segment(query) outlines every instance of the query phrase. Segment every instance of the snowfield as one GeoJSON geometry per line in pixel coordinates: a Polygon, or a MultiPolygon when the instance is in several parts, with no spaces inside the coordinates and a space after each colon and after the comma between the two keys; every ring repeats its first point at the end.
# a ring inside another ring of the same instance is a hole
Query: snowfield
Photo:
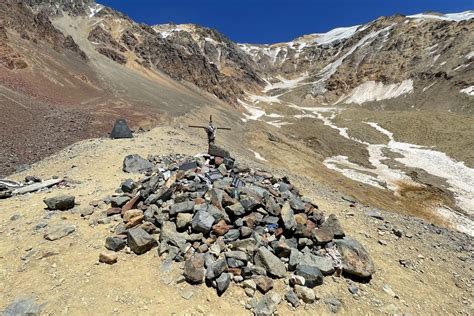
{"type": "Polygon", "coordinates": [[[396,98],[402,95],[412,93],[413,91],[413,79],[409,79],[401,82],[397,84],[397,83],[386,85],[380,82],[370,81],[364,83],[355,88],[349,95],[347,98],[338,102],[361,104],[367,102],[373,101],[377,101],[389,99],[396,98]]]}

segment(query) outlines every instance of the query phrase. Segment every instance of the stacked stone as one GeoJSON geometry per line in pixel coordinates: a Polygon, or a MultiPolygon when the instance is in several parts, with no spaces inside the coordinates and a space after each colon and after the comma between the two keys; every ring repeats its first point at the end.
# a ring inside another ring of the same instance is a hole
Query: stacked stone
{"type": "Polygon", "coordinates": [[[273,280],[287,278],[292,288],[284,296],[296,308],[301,302],[312,303],[316,298],[313,288],[323,284],[325,276],[335,273],[361,278],[370,278],[375,269],[366,250],[356,241],[347,237],[335,215],[324,216],[315,204],[301,195],[286,177],[278,178],[265,171],[252,169],[236,163],[233,159],[207,155],[192,157],[177,155],[144,159],[136,155],[125,157],[124,170],[145,173],[145,177],[136,183],[130,179],[123,182],[119,190],[120,194],[110,199],[111,207],[106,214],[122,218],[122,222],[115,227],[115,235],[107,238],[105,247],[116,252],[127,246],[139,256],[157,246],[158,254],[166,259],[184,263],[183,275],[188,282],[194,284],[204,283],[215,288],[219,295],[225,292],[231,282],[241,283],[248,295],[253,296],[257,290],[267,294],[253,307],[268,309],[276,299],[272,290],[273,280]]]}

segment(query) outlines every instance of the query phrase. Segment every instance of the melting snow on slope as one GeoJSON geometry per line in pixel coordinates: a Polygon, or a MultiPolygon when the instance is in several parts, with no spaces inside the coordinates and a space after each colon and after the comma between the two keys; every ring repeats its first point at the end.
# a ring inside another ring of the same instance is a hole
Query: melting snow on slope
{"type": "Polygon", "coordinates": [[[464,93],[470,96],[474,96],[474,86],[469,86],[471,87],[468,87],[459,91],[462,93],[464,93]]]}
{"type": "Polygon", "coordinates": [[[474,201],[472,198],[474,195],[474,170],[464,165],[464,163],[455,161],[442,152],[431,150],[417,145],[395,141],[392,133],[384,129],[377,124],[370,122],[368,124],[382,133],[388,136],[390,140],[387,146],[387,148],[404,156],[403,158],[396,158],[396,160],[409,167],[418,168],[422,169],[431,174],[446,179],[451,186],[453,192],[456,196],[460,206],[467,211],[474,212],[474,201]]]}
{"type": "Polygon", "coordinates": [[[256,159],[260,160],[261,161],[268,161],[263,157],[259,154],[261,153],[259,153],[250,149],[250,151],[254,153],[256,159]]]}
{"type": "Polygon", "coordinates": [[[90,11],[89,18],[91,18],[93,17],[104,8],[104,6],[99,4],[93,4],[95,5],[91,5],[89,8],[90,11]]]}
{"type": "Polygon", "coordinates": [[[244,113],[245,118],[241,120],[245,122],[246,122],[249,120],[258,120],[267,113],[263,110],[259,108],[251,106],[244,102],[239,99],[238,98],[238,102],[245,108],[248,113],[249,114],[244,113]]]}
{"type": "Polygon", "coordinates": [[[267,86],[261,91],[265,93],[272,90],[277,89],[289,89],[298,87],[300,83],[308,78],[308,72],[303,75],[295,79],[287,79],[280,76],[275,77],[280,81],[276,83],[271,83],[267,81],[267,86]]]}
{"type": "Polygon", "coordinates": [[[433,19],[449,21],[453,21],[457,22],[474,18],[474,11],[467,11],[459,13],[443,14],[439,15],[431,14],[418,14],[406,16],[409,18],[418,19],[424,20],[422,19],[433,19]]]}
{"type": "Polygon", "coordinates": [[[364,83],[355,88],[343,102],[348,104],[352,103],[361,104],[365,102],[378,101],[388,99],[396,98],[402,95],[412,93],[413,91],[413,79],[409,79],[401,82],[397,84],[397,83],[386,85],[380,82],[370,81],[364,83]]]}
{"type": "Polygon", "coordinates": [[[360,47],[370,43],[371,40],[375,39],[378,35],[382,33],[387,32],[391,29],[393,24],[375,32],[370,33],[363,37],[361,40],[351,47],[351,49],[342,56],[335,61],[329,64],[321,70],[318,75],[322,78],[314,82],[313,89],[318,88],[318,90],[324,93],[326,90],[324,86],[326,81],[333,75],[342,64],[344,60],[360,47]]]}
{"type": "Polygon", "coordinates": [[[326,33],[317,34],[313,34],[317,36],[315,40],[316,43],[320,45],[325,45],[330,44],[334,42],[338,42],[353,36],[357,31],[360,25],[355,25],[357,26],[347,27],[337,28],[330,31],[326,33]]]}

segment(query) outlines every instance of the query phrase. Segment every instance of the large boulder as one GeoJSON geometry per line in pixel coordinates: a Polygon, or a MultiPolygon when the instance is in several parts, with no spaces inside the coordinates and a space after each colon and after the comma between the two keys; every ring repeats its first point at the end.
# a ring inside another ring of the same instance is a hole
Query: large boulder
{"type": "Polygon", "coordinates": [[[134,155],[129,155],[124,158],[123,165],[123,170],[124,172],[133,173],[143,173],[148,171],[152,169],[153,165],[151,162],[143,158],[137,154],[132,154],[134,155]]]}
{"type": "Polygon", "coordinates": [[[150,250],[154,247],[158,245],[157,241],[149,234],[141,228],[135,228],[127,231],[127,243],[132,251],[139,255],[145,253],[150,250]]]}
{"type": "Polygon", "coordinates": [[[375,272],[375,268],[372,260],[365,248],[357,241],[350,238],[346,237],[340,240],[335,240],[337,247],[342,257],[342,264],[343,272],[350,275],[362,278],[368,278],[372,276],[375,272]]]}

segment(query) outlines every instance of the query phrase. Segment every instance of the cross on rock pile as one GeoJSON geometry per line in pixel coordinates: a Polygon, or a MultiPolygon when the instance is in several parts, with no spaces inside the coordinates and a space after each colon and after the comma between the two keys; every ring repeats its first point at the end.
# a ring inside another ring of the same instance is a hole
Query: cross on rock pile
{"type": "MultiPolygon", "coordinates": [[[[296,308],[303,301],[311,304],[315,299],[313,288],[324,283],[324,277],[335,273],[359,279],[369,279],[375,270],[371,258],[361,244],[345,235],[344,231],[335,215],[325,216],[310,200],[302,196],[286,177],[278,178],[265,171],[251,169],[235,162],[233,158],[202,155],[191,157],[176,155],[143,158],[137,155],[131,155],[124,158],[123,171],[145,173],[144,177],[136,183],[130,179],[123,182],[116,196],[110,198],[111,207],[106,214],[119,218],[122,222],[115,227],[115,235],[107,238],[105,244],[106,248],[117,252],[127,246],[139,256],[157,246],[158,254],[166,259],[185,263],[183,274],[187,282],[194,284],[204,283],[215,288],[220,296],[226,290],[232,281],[241,285],[249,296],[253,296],[257,290],[265,294],[260,301],[255,302],[254,310],[256,314],[271,314],[281,300],[280,295],[272,291],[274,279],[288,278],[292,288],[285,294],[286,300],[296,308]]],[[[107,263],[115,263],[117,259],[113,253],[102,253],[100,260],[107,263]]]]}

